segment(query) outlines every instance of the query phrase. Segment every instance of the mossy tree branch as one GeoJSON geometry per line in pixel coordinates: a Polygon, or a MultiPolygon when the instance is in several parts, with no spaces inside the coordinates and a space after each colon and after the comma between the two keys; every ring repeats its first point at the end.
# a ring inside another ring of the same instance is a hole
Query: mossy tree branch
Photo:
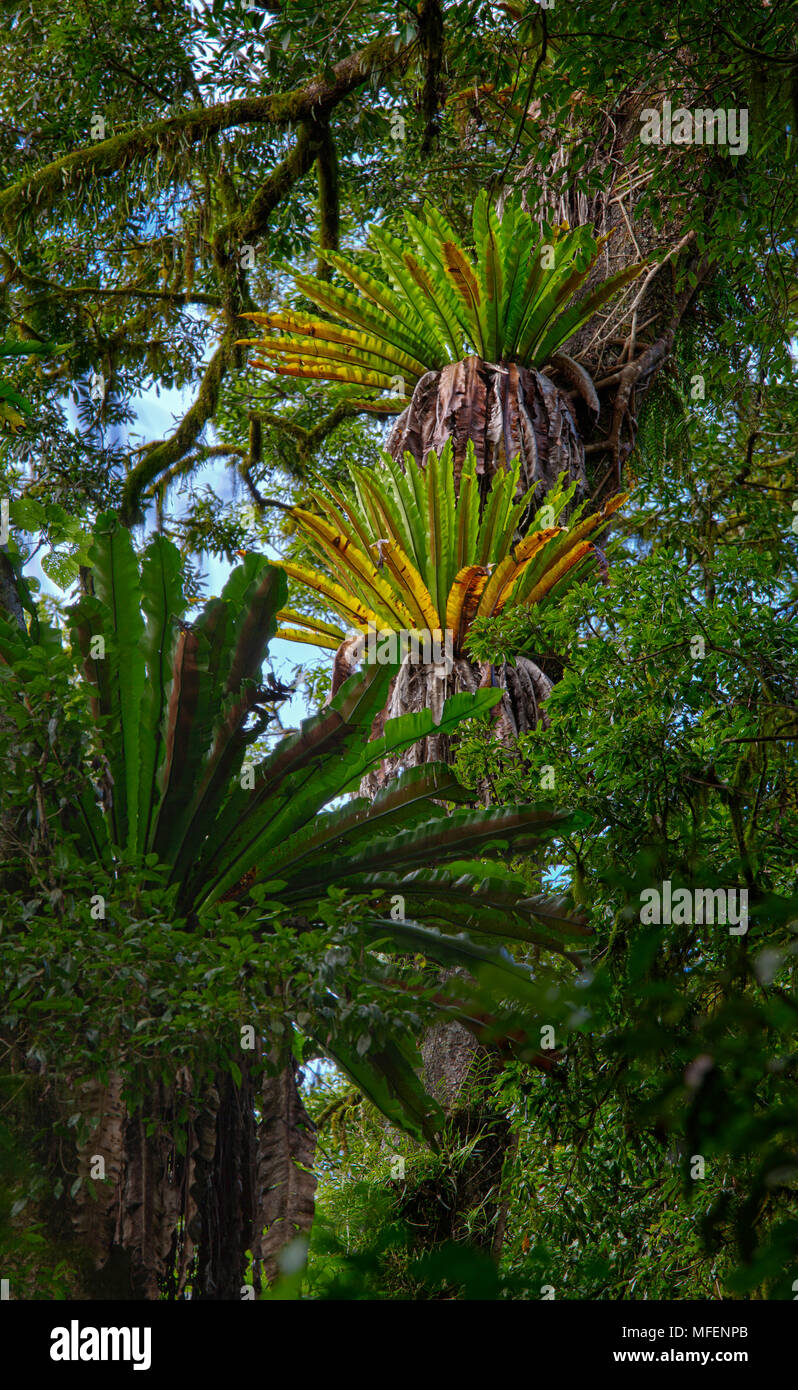
{"type": "Polygon", "coordinates": [[[214,238],[214,256],[218,269],[224,269],[232,256],[236,259],[242,245],[258,240],[266,231],[271,214],[288,193],[295,182],[311,169],[318,153],[320,136],[317,122],[309,120],[302,123],[293,150],[273,171],[256,192],[245,209],[235,214],[217,229],[214,238]]]}
{"type": "Polygon", "coordinates": [[[393,35],[373,42],[334,65],[330,80],[321,75],[291,92],[241,98],[183,112],[81,148],[49,164],[0,192],[0,220],[11,229],[24,213],[48,206],[82,179],[108,177],[154,151],[165,155],[221,131],[248,124],[289,125],[322,116],[375,72],[404,68],[414,45],[402,45],[397,51],[393,35]]]}
{"type": "Polygon", "coordinates": [[[444,27],[443,8],[439,0],[420,0],[418,7],[418,35],[421,48],[424,55],[425,71],[422,98],[424,117],[424,131],[421,149],[423,154],[428,155],[436,142],[439,130],[442,93],[440,87],[441,68],[444,48],[444,27]]]}
{"type": "Polygon", "coordinates": [[[146,490],[145,496],[147,500],[156,496],[159,490],[172,483],[209,459],[216,458],[239,458],[244,461],[247,451],[241,446],[213,445],[198,445],[193,451],[183,457],[146,490]]]}
{"type": "MultiPolygon", "coordinates": [[[[162,291],[129,290],[144,302],[144,310],[124,325],[124,334],[147,325],[159,302],[220,304],[225,319],[222,339],[203,371],[196,398],[172,434],[140,451],[124,482],[119,515],[127,526],[140,522],[143,496],[196,450],[204,428],[215,412],[224,375],[239,362],[240,350],[235,344],[246,328],[241,316],[254,307],[241,257],[242,248],[266,235],[272,214],[297,182],[318,162],[323,245],[337,245],[338,207],[337,157],[329,127],[329,114],[336,104],[375,74],[404,70],[416,46],[414,42],[402,46],[391,36],[372,42],[294,91],[232,100],[158,120],[79,149],[22,178],[0,193],[0,221],[14,231],[19,219],[43,213],[76,186],[122,173],[149,154],[176,155],[228,129],[254,124],[299,127],[292,150],[267,176],[245,207],[233,188],[211,242],[220,298],[182,293],[173,285],[164,285],[162,291]]],[[[8,277],[18,280],[38,296],[47,289],[57,297],[62,288],[27,272],[7,254],[2,260],[8,277]]],[[[81,285],[63,288],[64,297],[77,301],[106,294],[102,289],[81,285]]],[[[308,447],[350,411],[346,407],[309,434],[308,447]]],[[[108,290],[109,297],[124,299],[128,286],[108,290]]],[[[116,345],[121,333],[106,342],[116,345]]]]}
{"type": "Polygon", "coordinates": [[[71,287],[62,287],[54,284],[51,291],[37,295],[28,302],[28,306],[51,299],[54,294],[62,298],[136,298],[150,300],[159,300],[169,304],[188,306],[192,304],[217,308],[221,307],[221,302],[217,297],[203,293],[160,289],[146,289],[133,286],[105,287],[86,285],[71,287]]]}
{"type": "MultiPolygon", "coordinates": [[[[329,116],[325,113],[318,122],[320,142],[316,166],[318,183],[319,230],[318,243],[321,249],[337,250],[339,246],[340,213],[339,200],[339,167],[337,150],[330,126],[329,116]]],[[[330,279],[331,268],[322,254],[318,259],[317,274],[320,279],[330,279]]]]}
{"type": "Polygon", "coordinates": [[[357,402],[342,402],[337,405],[314,426],[308,429],[277,413],[261,410],[253,413],[253,417],[262,423],[283,431],[297,442],[297,452],[298,472],[302,472],[305,466],[310,460],[314,451],[333,430],[346,419],[362,413],[362,404],[357,402]]]}
{"type": "Polygon", "coordinates": [[[215,412],[222,380],[236,353],[235,340],[244,326],[239,316],[247,307],[248,296],[237,254],[241,244],[262,234],[272,212],[296,181],[312,168],[317,152],[317,137],[305,123],[300,131],[293,149],[264,182],[246,209],[219,228],[214,239],[214,255],[222,284],[227,327],[220,343],[204,373],[196,399],[173,434],[167,439],[151,446],[127,475],[119,515],[126,526],[140,521],[140,503],[145,490],[163,473],[174,466],[195,444],[203,428],[215,412]]]}
{"type": "Polygon", "coordinates": [[[221,383],[231,357],[233,344],[231,335],[225,334],[205,370],[196,398],[175,431],[168,439],[151,445],[140,460],[130,471],[125,482],[120,510],[120,518],[127,527],[141,521],[140,503],[143,492],[155,479],[178,461],[192,446],[216,409],[221,383]]]}

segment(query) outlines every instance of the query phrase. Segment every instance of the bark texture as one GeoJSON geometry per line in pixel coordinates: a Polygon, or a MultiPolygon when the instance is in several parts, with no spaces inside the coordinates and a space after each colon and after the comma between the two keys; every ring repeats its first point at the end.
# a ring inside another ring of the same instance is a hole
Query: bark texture
{"type": "MultiPolygon", "coordinates": [[[[389,451],[400,462],[408,451],[421,466],[432,448],[439,454],[450,438],[456,494],[470,440],[473,445],[483,504],[494,476],[520,458],[519,495],[531,490],[538,506],[561,474],[577,482],[577,500],[586,493],[585,453],[579,428],[597,416],[595,392],[576,364],[558,363],[564,382],[575,385],[571,398],[546,375],[511,364],[492,364],[473,356],[422,377],[407,408],[397,421],[388,442],[389,451]]],[[[404,1192],[401,1215],[422,1245],[467,1239],[499,1259],[506,1216],[504,1166],[513,1144],[509,1120],[484,1103],[484,1082],[497,1062],[460,1023],[443,1023],[428,1030],[421,1041],[424,1085],[439,1101],[447,1118],[450,1137],[461,1154],[436,1177],[404,1192]]],[[[508,744],[546,719],[544,704],[553,684],[535,662],[523,657],[515,663],[477,664],[460,655],[449,668],[415,663],[406,658],[390,687],[386,706],[373,725],[372,738],[380,735],[386,719],[428,708],[438,720],[447,697],[493,685],[503,690],[502,700],[491,711],[497,741],[508,744]]],[[[434,733],[383,764],[361,783],[361,794],[373,796],[402,770],[434,760],[453,762],[454,750],[450,736],[434,733]]],[[[346,643],[335,656],[334,689],[351,671],[346,643]]],[[[489,805],[489,788],[480,789],[480,800],[489,805]]]]}
{"type": "Polygon", "coordinates": [[[90,1266],[86,1281],[88,1297],[117,1300],[193,1299],[203,1301],[239,1300],[250,1278],[256,1293],[278,1276],[281,1251],[298,1235],[309,1231],[313,1216],[315,1131],[299,1096],[297,1067],[291,1061],[275,1074],[254,1077],[244,1061],[240,1087],[227,1072],[196,1086],[185,1069],[172,1087],[155,1086],[143,1107],[132,1116],[124,1105],[120,1077],[112,1076],[106,1086],[94,1081],[82,1084],[75,1097],[83,1113],[97,1124],[78,1152],[78,1174],[84,1181],[73,1202],[74,1230],[90,1266]],[[99,1157],[105,1178],[97,1178],[99,1157]]]}
{"type": "MultiPolygon", "coordinates": [[[[669,356],[677,331],[702,284],[713,274],[713,266],[698,250],[690,210],[699,198],[704,205],[719,195],[707,191],[703,181],[707,166],[715,157],[712,146],[672,147],[670,158],[678,164],[682,198],[660,203],[661,218],[657,223],[644,203],[657,166],[657,151],[640,141],[642,110],[659,106],[668,94],[644,74],[638,82],[621,93],[611,110],[597,111],[587,94],[575,92],[563,130],[559,114],[556,130],[541,119],[539,103],[529,108],[528,121],[555,150],[545,166],[538,152],[504,191],[504,198],[517,187],[531,216],[549,224],[588,225],[607,239],[585,285],[585,295],[603,280],[632,264],[644,263],[644,272],[592,318],[565,344],[569,358],[589,374],[598,396],[599,418],[587,422],[581,438],[588,454],[591,495],[597,502],[623,487],[625,466],[635,446],[638,416],[647,391],[669,356]],[[592,154],[578,181],[574,179],[569,151],[573,139],[584,138],[585,131],[592,132],[592,154]],[[675,293],[676,270],[690,270],[693,284],[675,293]],[[601,173],[589,195],[584,191],[594,173],[601,173]]],[[[701,93],[685,91],[679,95],[684,105],[703,104],[701,93]]],[[[571,394],[572,380],[552,361],[555,376],[571,394]]]]}
{"type": "Polygon", "coordinates": [[[483,496],[496,472],[506,470],[519,456],[521,461],[520,491],[536,488],[537,502],[552,487],[560,473],[577,480],[581,490],[586,486],[584,454],[571,401],[547,376],[512,363],[495,365],[473,356],[426,374],[417,384],[410,404],[398,419],[388,440],[388,451],[399,461],[408,451],[421,466],[431,448],[439,455],[448,439],[452,440],[455,489],[457,493],[469,441],[473,443],[483,496]]]}
{"type": "MultiPolygon", "coordinates": [[[[444,1150],[432,1174],[397,1185],[398,1206],[416,1251],[435,1249],[446,1243],[466,1242],[498,1260],[501,1253],[507,1211],[507,1160],[514,1151],[514,1138],[507,1118],[486,1101],[486,1084],[496,1072],[496,1058],[476,1041],[472,1033],[458,1022],[435,1025],[427,1030],[420,1043],[425,1086],[440,1104],[447,1118],[444,1150]]],[[[441,983],[466,974],[458,968],[441,972],[441,983]]]]}
{"type": "Polygon", "coordinates": [[[272,1283],[279,1273],[279,1255],[298,1235],[309,1233],[313,1221],[316,1180],[313,1170],[316,1144],[315,1129],[303,1105],[297,1085],[296,1069],[290,1064],[273,1077],[265,1077],[262,1089],[263,1120],[260,1129],[257,1157],[257,1177],[260,1202],[259,1234],[253,1252],[267,1282],[272,1283]]]}
{"type": "MultiPolygon", "coordinates": [[[[439,720],[446,699],[461,691],[473,693],[479,689],[493,686],[503,689],[502,699],[491,711],[497,739],[508,744],[521,733],[527,732],[547,720],[543,706],[553,684],[533,661],[521,656],[516,664],[505,663],[497,667],[487,663],[477,664],[464,657],[454,659],[449,672],[442,666],[415,663],[407,656],[390,686],[387,703],[372,727],[372,738],[380,737],[387,719],[427,709],[439,720]]],[[[426,737],[399,754],[391,756],[361,782],[361,794],[373,796],[403,770],[432,761],[453,762],[454,750],[451,735],[436,733],[426,737]]],[[[339,668],[339,679],[350,673],[339,668]]]]}
{"type": "MultiPolygon", "coordinates": [[[[462,1023],[446,1021],[427,1030],[420,1042],[425,1089],[438,1100],[445,1114],[450,1144],[461,1154],[443,1166],[436,1177],[403,1189],[400,1212],[419,1246],[428,1248],[449,1241],[467,1241],[499,1259],[506,1219],[505,1163],[514,1150],[510,1122],[485,1101],[485,1083],[496,1070],[497,1060],[462,1023]]],[[[449,672],[442,667],[415,664],[407,657],[392,682],[386,706],[374,722],[372,737],[379,736],[387,718],[428,708],[439,718],[445,699],[455,693],[496,685],[504,691],[501,701],[491,710],[497,740],[508,744],[520,734],[548,721],[544,704],[553,684],[534,662],[524,657],[497,667],[485,663],[478,665],[465,658],[455,659],[449,672]]],[[[361,783],[361,793],[372,797],[404,769],[434,760],[452,763],[455,749],[448,734],[432,734],[384,763],[361,783]]],[[[488,806],[491,796],[487,786],[480,789],[480,799],[488,806]]],[[[444,981],[459,972],[445,971],[440,978],[444,981]]],[[[339,668],[339,679],[350,673],[339,668]]]]}

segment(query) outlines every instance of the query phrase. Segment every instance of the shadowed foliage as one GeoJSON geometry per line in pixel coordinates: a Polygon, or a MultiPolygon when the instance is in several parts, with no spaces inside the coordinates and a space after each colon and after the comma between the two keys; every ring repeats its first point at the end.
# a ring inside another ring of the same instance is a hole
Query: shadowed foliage
{"type": "MultiPolygon", "coordinates": [[[[287,591],[285,575],[261,557],[250,555],[192,622],[187,615],[178,549],[160,535],[151,540],[140,567],[128,532],[105,514],[93,540],[89,589],[71,611],[71,656],[63,633],[40,618],[30,630],[0,621],[0,652],[6,685],[7,751],[35,736],[37,707],[49,697],[48,666],[65,662],[74,694],[89,705],[88,745],[75,793],[50,804],[50,781],[38,784],[43,849],[52,861],[70,845],[103,907],[92,931],[112,932],[134,915],[140,894],[154,887],[170,895],[182,930],[211,933],[221,911],[235,910],[256,940],[279,930],[310,931],[331,886],[364,895],[362,970],[367,976],[371,953],[422,956],[445,966],[467,967],[472,984],[441,1000],[442,1013],[484,1027],[488,999],[532,999],[531,975],[495,943],[511,938],[566,953],[583,931],[561,902],[538,899],[501,862],[509,846],[528,848],[568,827],[568,815],[542,805],[475,811],[459,806],[468,797],[444,764],[409,769],[373,802],[351,795],[370,770],[435,731],[446,732],[496,703],[498,691],[449,699],[436,719],[428,709],[386,723],[379,738],[367,739],[396,667],[374,666],[345,684],[328,707],[261,757],[255,745],[269,717],[270,693],[259,685],[260,667],[287,591]],[[387,913],[388,904],[406,898],[426,924],[387,913]],[[107,920],[104,901],[119,905],[107,920]]],[[[191,1278],[194,1297],[237,1297],[247,1250],[267,1279],[275,1275],[279,1250],[313,1218],[313,1132],[297,1090],[294,1061],[266,1022],[270,987],[263,981],[264,1027],[252,1060],[201,1084],[184,1065],[168,1083],[150,1078],[143,1103],[131,1110],[125,1095],[126,1048],[117,1049],[111,1073],[62,1079],[90,1132],[76,1144],[79,1185],[72,1204],[75,1230],[105,1289],[154,1298],[165,1278],[179,1294],[191,1278]],[[96,1155],[105,1159],[105,1182],[88,1182],[96,1155]],[[177,1156],[172,1152],[174,1127],[184,1134],[177,1156]]],[[[418,1080],[413,1049],[400,1037],[383,1040],[370,1051],[309,1016],[303,1025],[395,1124],[432,1143],[441,1113],[418,1080]]],[[[23,863],[12,858],[5,867],[11,881],[21,878],[23,863]]],[[[329,991],[324,1009],[333,1017],[337,1001],[329,991]]]]}

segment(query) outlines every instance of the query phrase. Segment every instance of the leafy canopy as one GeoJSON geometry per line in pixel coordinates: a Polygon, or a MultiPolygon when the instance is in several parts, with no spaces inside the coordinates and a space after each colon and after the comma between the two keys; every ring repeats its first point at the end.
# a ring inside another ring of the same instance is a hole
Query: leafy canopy
{"type": "MultiPolygon", "coordinates": [[[[24,424],[24,417],[31,415],[33,410],[31,402],[17,390],[6,377],[0,376],[0,429],[17,430],[24,424]]],[[[0,339],[0,358],[22,358],[27,359],[51,354],[59,350],[55,344],[35,341],[17,341],[0,339]]]]}

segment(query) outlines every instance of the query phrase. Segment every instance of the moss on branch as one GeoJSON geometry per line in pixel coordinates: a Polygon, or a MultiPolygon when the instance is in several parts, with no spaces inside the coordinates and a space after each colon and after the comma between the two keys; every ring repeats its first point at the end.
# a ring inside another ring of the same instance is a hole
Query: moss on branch
{"type": "Polygon", "coordinates": [[[302,124],[293,148],[258,189],[244,210],[231,218],[217,229],[214,238],[214,253],[218,266],[245,244],[257,240],[266,229],[270,216],[295,183],[311,169],[317,155],[319,137],[314,123],[307,121],[302,124]]]}
{"type": "Polygon", "coordinates": [[[232,335],[226,334],[207,366],[196,397],[175,431],[169,438],[150,447],[128,475],[125,483],[120,511],[121,521],[129,526],[140,522],[140,502],[143,492],[154,480],[182,458],[196,441],[202,429],[215,412],[221,383],[233,351],[232,335]]]}
{"type": "Polygon", "coordinates": [[[346,401],[338,404],[314,426],[308,429],[288,418],[277,413],[263,410],[252,412],[252,417],[262,423],[282,431],[297,442],[297,451],[298,473],[302,472],[305,466],[311,459],[314,451],[334,429],[346,419],[362,412],[359,404],[346,401]]]}
{"type": "Polygon", "coordinates": [[[214,239],[214,253],[223,284],[227,284],[226,303],[227,329],[203,376],[197,396],[173,435],[149,448],[128,475],[124,487],[120,515],[124,524],[132,525],[141,520],[140,505],[145,491],[163,474],[174,467],[192,449],[205,425],[215,412],[222,380],[229,367],[235,363],[237,352],[236,341],[242,325],[238,316],[247,306],[242,302],[239,266],[234,254],[243,243],[264,233],[271,213],[297,180],[312,167],[317,154],[318,138],[311,123],[307,121],[300,130],[293,148],[263,183],[246,209],[219,228],[214,239]]]}
{"type": "MultiPolygon", "coordinates": [[[[339,202],[339,167],[337,151],[330,127],[329,115],[325,114],[318,123],[319,135],[319,144],[316,164],[318,184],[319,230],[318,243],[321,249],[338,250],[339,244],[340,211],[339,202]]],[[[317,275],[320,279],[330,279],[332,269],[322,254],[318,260],[317,275]]]]}
{"type": "Polygon", "coordinates": [[[395,37],[389,36],[373,42],[333,66],[331,81],[321,75],[291,92],[241,98],[202,108],[195,108],[81,148],[49,164],[0,191],[0,221],[12,229],[23,214],[48,207],[82,179],[103,177],[120,171],[153,152],[173,153],[223,130],[250,124],[269,124],[283,126],[308,120],[327,112],[375,72],[404,68],[413,45],[396,48],[395,37]]]}

